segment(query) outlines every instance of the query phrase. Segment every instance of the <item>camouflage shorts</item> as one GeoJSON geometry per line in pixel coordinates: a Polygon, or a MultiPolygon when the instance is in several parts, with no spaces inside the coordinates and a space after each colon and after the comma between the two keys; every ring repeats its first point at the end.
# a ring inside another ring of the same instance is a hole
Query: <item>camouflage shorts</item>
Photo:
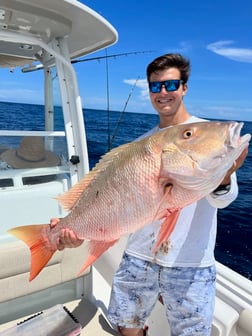
{"type": "Polygon", "coordinates": [[[161,295],[166,308],[166,313],[171,330],[171,335],[202,335],[206,336],[210,335],[214,306],[216,273],[215,266],[202,268],[186,267],[165,267],[124,254],[119,268],[114,277],[109,307],[108,317],[111,323],[116,327],[118,326],[130,328],[143,328],[152,310],[160,295],[161,295]]]}

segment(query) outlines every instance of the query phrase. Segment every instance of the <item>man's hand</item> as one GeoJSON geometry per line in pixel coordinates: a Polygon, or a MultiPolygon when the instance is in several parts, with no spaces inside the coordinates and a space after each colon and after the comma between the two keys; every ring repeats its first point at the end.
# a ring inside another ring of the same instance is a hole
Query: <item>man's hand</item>
{"type": "Polygon", "coordinates": [[[231,180],[231,178],[230,178],[232,174],[233,173],[239,169],[243,164],[246,157],[248,153],[248,147],[246,147],[238,158],[234,162],[232,167],[228,170],[226,175],[222,182],[221,181],[221,185],[226,185],[230,184],[231,180]]]}
{"type": "MultiPolygon", "coordinates": [[[[61,231],[61,233],[58,239],[57,246],[58,250],[62,250],[65,248],[75,248],[79,246],[83,243],[84,240],[78,238],[74,231],[71,230],[67,228],[63,228],[61,231]]],[[[50,220],[50,224],[51,228],[53,228],[57,225],[60,220],[59,218],[53,218],[50,220]]]]}

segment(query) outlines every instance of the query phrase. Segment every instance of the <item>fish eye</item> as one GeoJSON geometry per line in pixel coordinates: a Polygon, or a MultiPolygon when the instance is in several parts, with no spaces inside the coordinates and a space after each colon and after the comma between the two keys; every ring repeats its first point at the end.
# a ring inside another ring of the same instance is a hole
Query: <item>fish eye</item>
{"type": "Polygon", "coordinates": [[[193,132],[194,134],[193,129],[188,129],[184,131],[183,135],[185,139],[186,139],[190,138],[193,134],[193,132]]]}

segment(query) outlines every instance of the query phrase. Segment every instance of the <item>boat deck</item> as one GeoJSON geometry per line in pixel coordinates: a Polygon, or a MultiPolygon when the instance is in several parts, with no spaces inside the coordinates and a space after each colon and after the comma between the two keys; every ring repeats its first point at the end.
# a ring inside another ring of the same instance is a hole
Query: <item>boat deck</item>
{"type": "Polygon", "coordinates": [[[82,327],[81,335],[97,335],[101,336],[110,335],[120,335],[110,327],[100,309],[95,306],[92,302],[84,298],[81,300],[77,300],[67,303],[66,306],[69,310],[73,312],[73,314],[78,320],[82,327]]]}
{"type": "MultiPolygon", "coordinates": [[[[69,302],[64,305],[67,309],[73,313],[74,317],[78,320],[82,327],[81,333],[80,335],[90,336],[97,335],[101,336],[116,335],[120,335],[110,327],[102,313],[94,304],[85,298],[84,298],[80,300],[76,300],[69,302]]],[[[10,335],[7,331],[12,327],[15,326],[22,321],[26,320],[30,316],[25,316],[19,319],[0,325],[0,336],[8,336],[10,335]]],[[[17,335],[14,332],[12,335],[17,335]]]]}

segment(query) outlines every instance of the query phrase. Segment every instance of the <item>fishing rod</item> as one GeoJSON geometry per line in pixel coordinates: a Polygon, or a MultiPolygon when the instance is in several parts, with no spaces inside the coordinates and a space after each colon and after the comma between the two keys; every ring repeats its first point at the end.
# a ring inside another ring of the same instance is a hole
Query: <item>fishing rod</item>
{"type": "MultiPolygon", "coordinates": [[[[113,58],[135,54],[141,54],[146,53],[153,52],[155,51],[137,51],[122,53],[107,55],[107,49],[105,49],[106,51],[106,55],[104,56],[100,56],[96,57],[88,58],[81,59],[71,60],[72,65],[73,64],[90,61],[99,60],[97,61],[104,59],[113,58]]],[[[26,66],[21,69],[22,72],[25,73],[41,70],[45,67],[44,66],[43,64],[39,64],[35,65],[32,65],[26,66]]],[[[50,67],[54,66],[55,62],[54,59],[49,60],[46,65],[49,67],[52,66],[50,67]]]]}
{"type": "Polygon", "coordinates": [[[101,60],[105,59],[106,65],[106,81],[107,103],[107,122],[108,126],[107,133],[107,142],[108,150],[112,149],[111,148],[119,128],[122,118],[127,106],[129,101],[136,86],[137,82],[139,78],[136,79],[135,83],[130,92],[127,99],[123,109],[120,114],[115,128],[111,137],[110,132],[111,134],[110,125],[110,104],[109,83],[109,68],[108,59],[111,58],[115,58],[123,56],[134,55],[148,53],[154,52],[154,50],[144,51],[134,51],[130,52],[120,53],[109,55],[107,53],[107,48],[105,48],[105,56],[94,57],[82,59],[74,60],[70,61],[74,64],[82,62],[98,60],[98,61],[101,60]]]}
{"type": "Polygon", "coordinates": [[[108,127],[107,132],[107,142],[108,150],[112,149],[110,147],[110,102],[109,85],[109,71],[108,67],[109,67],[107,54],[107,49],[105,49],[106,58],[105,63],[106,61],[106,83],[107,101],[107,123],[108,127]]]}
{"type": "Polygon", "coordinates": [[[154,50],[150,50],[148,51],[136,51],[123,53],[119,53],[115,54],[102,56],[96,57],[88,58],[73,60],[70,62],[73,64],[81,62],[91,61],[96,60],[106,59],[110,58],[114,58],[122,56],[126,56],[134,54],[136,55],[138,54],[149,53],[154,52],[154,50]]]}
{"type": "Polygon", "coordinates": [[[109,142],[109,146],[108,149],[110,150],[112,148],[113,142],[117,134],[121,121],[127,106],[130,99],[136,86],[137,82],[139,79],[139,77],[138,77],[135,82],[131,89],[131,90],[125,103],[124,107],[119,116],[116,126],[109,142]]]}

